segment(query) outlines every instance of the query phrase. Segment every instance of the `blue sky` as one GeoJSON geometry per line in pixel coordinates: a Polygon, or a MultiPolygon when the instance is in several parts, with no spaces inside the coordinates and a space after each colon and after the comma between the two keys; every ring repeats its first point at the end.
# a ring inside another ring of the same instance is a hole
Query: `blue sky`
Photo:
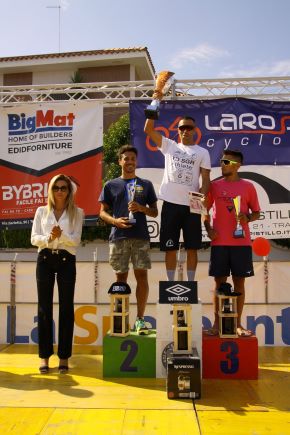
{"type": "Polygon", "coordinates": [[[0,57],[58,52],[59,48],[59,36],[58,9],[46,7],[61,5],[60,46],[62,52],[138,46],[147,46],[157,72],[166,69],[174,71],[176,79],[193,79],[239,77],[284,76],[290,75],[290,28],[289,24],[290,10],[290,0],[189,0],[177,1],[169,0],[0,0],[1,21],[0,30],[0,57]]]}

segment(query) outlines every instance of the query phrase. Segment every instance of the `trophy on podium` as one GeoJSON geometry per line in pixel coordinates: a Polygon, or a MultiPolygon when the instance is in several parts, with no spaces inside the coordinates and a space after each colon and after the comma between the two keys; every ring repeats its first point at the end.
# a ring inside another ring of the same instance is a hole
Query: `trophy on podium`
{"type": "Polygon", "coordinates": [[[241,201],[241,196],[237,196],[233,198],[233,203],[237,220],[237,223],[235,231],[234,229],[233,237],[236,238],[244,238],[245,236],[244,230],[243,229],[240,223],[239,217],[241,201]]]}
{"type": "MultiPolygon", "coordinates": [[[[131,181],[127,183],[127,188],[128,202],[134,201],[135,192],[136,188],[137,179],[135,177],[135,180],[131,180],[131,181]]],[[[128,223],[133,224],[137,223],[136,222],[136,220],[132,211],[129,211],[128,223]]]]}
{"type": "Polygon", "coordinates": [[[152,119],[157,120],[159,117],[159,112],[160,102],[171,86],[173,82],[173,77],[174,73],[169,71],[163,71],[158,74],[156,79],[156,83],[153,95],[153,100],[150,105],[148,105],[144,111],[147,119],[152,119]]]}

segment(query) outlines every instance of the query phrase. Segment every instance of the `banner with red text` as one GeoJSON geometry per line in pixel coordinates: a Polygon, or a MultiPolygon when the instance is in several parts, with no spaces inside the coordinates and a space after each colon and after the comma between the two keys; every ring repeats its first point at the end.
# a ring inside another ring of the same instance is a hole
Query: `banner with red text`
{"type": "Polygon", "coordinates": [[[78,102],[56,103],[28,104],[20,106],[0,107],[0,114],[0,227],[13,228],[29,227],[38,206],[45,205],[47,197],[47,190],[49,181],[54,175],[63,173],[74,178],[79,186],[76,195],[76,204],[85,210],[86,224],[95,223],[99,212],[99,205],[97,199],[101,189],[102,171],[103,103],[87,101],[76,101],[78,102]]]}
{"type": "MultiPolygon", "coordinates": [[[[161,103],[159,120],[155,122],[155,130],[173,140],[178,141],[178,123],[182,116],[190,116],[195,119],[197,125],[195,142],[209,151],[212,166],[211,181],[221,176],[220,159],[224,149],[233,149],[241,151],[244,156],[244,163],[239,172],[240,176],[253,182],[257,190],[262,211],[259,220],[250,224],[252,239],[260,236],[271,239],[290,238],[290,103],[256,100],[241,98],[223,98],[225,99],[180,101],[168,100],[161,103]]],[[[155,145],[144,132],[145,115],[144,110],[150,101],[139,101],[131,100],[130,105],[130,121],[132,144],[138,148],[138,156],[139,176],[150,179],[154,184],[157,192],[162,179],[164,164],[164,157],[155,145]]],[[[151,241],[159,241],[159,218],[150,220],[151,241]]],[[[178,158],[173,163],[181,178],[187,169],[187,164],[182,155],[178,158]]],[[[203,241],[209,240],[203,230],[203,241]]]]}

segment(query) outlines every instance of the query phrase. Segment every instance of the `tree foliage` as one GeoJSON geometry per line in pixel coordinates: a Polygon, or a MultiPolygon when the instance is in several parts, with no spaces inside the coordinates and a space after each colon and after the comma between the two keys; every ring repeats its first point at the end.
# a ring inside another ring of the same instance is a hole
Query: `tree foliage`
{"type": "Polygon", "coordinates": [[[117,177],[121,175],[121,170],[119,165],[117,156],[119,148],[123,145],[130,143],[130,133],[129,114],[125,114],[120,117],[118,121],[111,125],[107,132],[104,135],[103,147],[104,151],[104,182],[117,177]]]}

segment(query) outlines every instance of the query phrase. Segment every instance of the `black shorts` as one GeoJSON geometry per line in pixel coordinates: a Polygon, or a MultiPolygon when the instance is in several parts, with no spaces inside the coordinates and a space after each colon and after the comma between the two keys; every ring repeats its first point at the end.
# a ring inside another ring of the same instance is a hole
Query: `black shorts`
{"type": "Polygon", "coordinates": [[[249,277],[254,275],[252,256],[252,250],[251,246],[212,246],[211,251],[209,269],[209,276],[219,277],[230,276],[230,275],[238,277],[249,277]]]}
{"type": "Polygon", "coordinates": [[[183,231],[184,249],[199,249],[201,246],[202,235],[201,230],[201,216],[198,214],[190,213],[190,209],[189,206],[175,204],[164,201],[162,208],[161,217],[160,244],[160,251],[178,250],[179,246],[180,232],[183,231]]]}

